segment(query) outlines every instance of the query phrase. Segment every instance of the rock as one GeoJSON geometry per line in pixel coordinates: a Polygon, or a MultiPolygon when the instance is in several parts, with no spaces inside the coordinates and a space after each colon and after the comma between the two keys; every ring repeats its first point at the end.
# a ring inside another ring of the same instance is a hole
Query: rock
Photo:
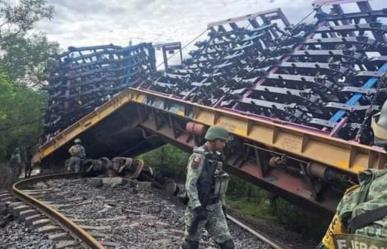
{"type": "Polygon", "coordinates": [[[47,184],[42,182],[39,182],[37,183],[33,186],[37,189],[47,189],[48,187],[48,185],[47,184]]]}
{"type": "Polygon", "coordinates": [[[169,239],[161,239],[153,241],[153,243],[151,244],[158,246],[160,248],[167,248],[167,245],[168,247],[171,243],[171,240],[169,239]]]}
{"type": "Polygon", "coordinates": [[[8,211],[6,204],[3,202],[1,202],[0,205],[0,217],[5,215],[9,212],[8,211]]]}
{"type": "Polygon", "coordinates": [[[54,249],[54,243],[48,239],[45,235],[40,233],[35,229],[30,229],[26,228],[24,223],[19,223],[16,221],[10,221],[5,227],[1,229],[0,234],[0,248],[35,248],[54,249]]]}
{"type": "Polygon", "coordinates": [[[104,177],[106,178],[102,178],[103,185],[109,186],[113,188],[121,185],[125,185],[127,182],[128,181],[120,177],[104,177]]]}
{"type": "MultiPolygon", "coordinates": [[[[63,179],[54,180],[53,185],[58,190],[46,197],[45,201],[51,201],[58,205],[73,203],[68,209],[60,210],[68,217],[88,230],[95,234],[100,234],[98,241],[111,242],[115,245],[121,245],[117,248],[142,249],[165,249],[178,248],[182,242],[184,233],[184,207],[171,202],[166,194],[160,195],[161,190],[151,188],[151,182],[141,182],[114,177],[115,178],[85,178],[87,181],[63,179]],[[84,205],[77,205],[80,203],[87,203],[84,205]]],[[[230,230],[237,248],[253,249],[266,249],[270,248],[242,229],[229,222],[230,230]]],[[[204,231],[200,244],[200,248],[217,248],[216,244],[209,236],[208,232],[204,231]]],[[[301,249],[310,247],[294,247],[301,249]]],[[[175,189],[172,184],[171,190],[175,189]]]]}
{"type": "Polygon", "coordinates": [[[177,185],[176,182],[172,181],[167,181],[164,185],[164,189],[167,194],[172,195],[173,195],[173,196],[177,194],[178,190],[179,190],[177,185]]]}
{"type": "Polygon", "coordinates": [[[90,185],[96,188],[101,188],[103,185],[103,180],[100,178],[91,178],[89,184],[90,182],[90,185]]]}
{"type": "Polygon", "coordinates": [[[146,191],[152,191],[152,183],[150,182],[145,181],[143,182],[138,182],[137,186],[139,191],[141,192],[146,191]]]}
{"type": "Polygon", "coordinates": [[[14,220],[14,216],[12,214],[9,214],[5,215],[6,216],[0,218],[0,228],[4,228],[10,221],[14,220]]]}

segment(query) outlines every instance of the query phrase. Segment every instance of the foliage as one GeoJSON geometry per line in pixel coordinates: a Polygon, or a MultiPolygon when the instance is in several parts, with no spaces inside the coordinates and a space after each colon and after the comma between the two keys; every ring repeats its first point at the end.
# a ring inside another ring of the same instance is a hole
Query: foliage
{"type": "Polygon", "coordinates": [[[38,89],[42,86],[47,77],[47,71],[51,64],[49,57],[57,52],[58,48],[58,44],[49,42],[43,34],[33,32],[33,28],[36,23],[43,19],[51,19],[53,15],[53,7],[49,6],[46,0],[24,0],[12,1],[0,0],[0,111],[0,161],[7,160],[16,147],[20,147],[24,153],[31,152],[31,147],[38,143],[38,138],[42,129],[42,111],[45,100],[44,94],[38,89]]]}
{"type": "Polygon", "coordinates": [[[42,126],[41,122],[42,114],[41,108],[44,101],[43,95],[39,92],[26,87],[13,85],[8,79],[3,72],[0,71],[0,153],[0,161],[5,160],[16,147],[30,148],[37,143],[37,139],[41,131],[42,126]]]}
{"type": "Polygon", "coordinates": [[[53,7],[47,5],[47,0],[21,0],[12,3],[4,0],[0,0],[0,56],[0,61],[4,71],[12,82],[19,85],[41,87],[48,76],[48,68],[53,64],[48,57],[57,52],[59,47],[57,43],[48,42],[44,35],[37,33],[32,33],[32,29],[34,24],[39,21],[46,18],[51,19],[53,15],[53,7]]]}
{"type": "Polygon", "coordinates": [[[10,80],[18,85],[37,87],[42,87],[44,82],[47,80],[49,69],[53,67],[54,61],[50,59],[50,55],[55,54],[58,50],[58,44],[54,43],[48,42],[46,37],[40,34],[35,34],[30,37],[14,36],[5,37],[4,39],[0,40],[0,44],[2,48],[6,53],[0,58],[0,62],[3,66],[3,68],[10,80]]]}
{"type": "Polygon", "coordinates": [[[33,25],[40,20],[46,18],[51,19],[53,15],[54,11],[53,6],[47,6],[47,0],[19,0],[17,3],[4,0],[0,0],[0,37],[3,38],[7,36],[20,34],[25,33],[33,28],[33,25]]]}
{"type": "Polygon", "coordinates": [[[320,239],[324,235],[329,224],[332,218],[333,217],[325,213],[320,212],[316,212],[312,210],[305,209],[295,205],[283,199],[279,198],[276,201],[276,214],[278,222],[286,225],[290,230],[298,232],[305,235],[316,239],[320,239]]]}
{"type": "Polygon", "coordinates": [[[189,155],[189,154],[169,144],[163,146],[159,148],[144,154],[139,157],[140,159],[144,160],[145,165],[151,166],[155,168],[155,170],[159,172],[162,171],[165,175],[175,179],[179,181],[184,181],[185,177],[185,171],[189,155]]]}

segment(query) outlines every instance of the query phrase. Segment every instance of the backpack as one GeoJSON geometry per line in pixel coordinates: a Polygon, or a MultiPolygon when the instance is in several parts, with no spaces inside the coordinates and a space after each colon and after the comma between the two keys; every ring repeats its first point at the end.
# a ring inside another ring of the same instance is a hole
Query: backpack
{"type": "Polygon", "coordinates": [[[81,153],[81,150],[79,146],[75,145],[74,145],[70,147],[69,152],[70,155],[75,157],[79,157],[81,153]]]}

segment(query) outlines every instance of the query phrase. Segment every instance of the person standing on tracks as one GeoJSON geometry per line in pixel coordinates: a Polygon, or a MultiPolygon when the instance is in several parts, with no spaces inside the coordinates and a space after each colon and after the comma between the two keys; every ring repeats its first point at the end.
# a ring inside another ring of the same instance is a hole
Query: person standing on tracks
{"type": "Polygon", "coordinates": [[[76,173],[80,173],[81,171],[82,163],[86,156],[85,148],[81,145],[81,140],[78,138],[77,137],[74,141],[74,145],[70,147],[69,151],[68,151],[71,156],[67,163],[67,171],[71,171],[76,173]]]}
{"type": "MultiPolygon", "coordinates": [[[[346,191],[337,208],[336,213],[327,231],[320,244],[317,249],[353,249],[357,248],[362,249],[378,249],[387,248],[387,169],[378,170],[370,169],[358,174],[359,184],[351,187],[346,191]]],[[[383,106],[381,112],[372,116],[372,128],[374,136],[374,144],[384,148],[387,152],[387,100],[383,106]]]]}
{"type": "Polygon", "coordinates": [[[8,164],[11,170],[12,174],[11,178],[13,182],[14,181],[20,176],[21,170],[23,166],[23,162],[20,148],[18,147],[17,146],[12,154],[8,164]]]}
{"type": "Polygon", "coordinates": [[[187,168],[187,174],[185,186],[188,199],[188,204],[185,213],[185,226],[184,241],[181,249],[195,249],[199,248],[199,242],[202,230],[206,229],[221,249],[234,249],[234,243],[231,237],[226,219],[225,206],[225,195],[229,178],[228,174],[223,169],[223,156],[222,152],[226,144],[230,137],[228,133],[224,128],[216,126],[212,126],[207,131],[205,135],[206,143],[200,147],[194,148],[193,153],[190,157],[187,168]]]}

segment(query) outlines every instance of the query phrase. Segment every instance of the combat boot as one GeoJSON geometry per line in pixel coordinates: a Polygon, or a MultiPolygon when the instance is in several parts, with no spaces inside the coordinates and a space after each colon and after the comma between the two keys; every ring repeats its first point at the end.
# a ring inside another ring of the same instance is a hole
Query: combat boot
{"type": "Polygon", "coordinates": [[[185,240],[182,246],[181,245],[181,249],[198,249],[199,247],[199,242],[197,241],[193,241],[185,240]]]}
{"type": "Polygon", "coordinates": [[[228,240],[220,244],[219,243],[220,249],[235,249],[235,247],[234,243],[232,239],[228,240]]]}

